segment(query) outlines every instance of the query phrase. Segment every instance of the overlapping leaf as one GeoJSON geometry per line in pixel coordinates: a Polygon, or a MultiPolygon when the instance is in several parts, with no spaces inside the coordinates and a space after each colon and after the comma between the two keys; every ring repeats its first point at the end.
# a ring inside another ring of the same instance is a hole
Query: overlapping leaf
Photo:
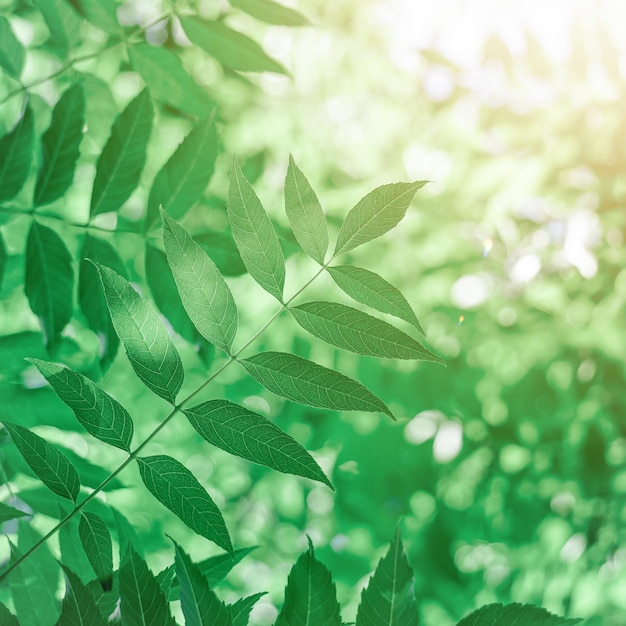
{"type": "Polygon", "coordinates": [[[72,572],[69,568],[62,564],[66,580],[66,592],[63,600],[59,622],[64,626],[105,626],[108,622],[101,616],[97,606],[89,591],[77,575],[72,572]]]}
{"type": "Polygon", "coordinates": [[[0,623],[4,626],[20,626],[20,625],[17,619],[9,610],[4,604],[0,603],[0,623]]]}
{"type": "Polygon", "coordinates": [[[0,290],[2,289],[2,285],[7,263],[8,259],[8,255],[4,239],[0,231],[0,290]]]}
{"type": "Polygon", "coordinates": [[[54,45],[66,50],[78,40],[80,28],[80,19],[74,10],[66,0],[32,0],[36,7],[41,13],[50,32],[51,38],[54,45]]]}
{"type": "Polygon", "coordinates": [[[4,17],[0,15],[0,67],[4,68],[8,74],[17,79],[20,75],[23,69],[25,53],[23,46],[15,36],[11,28],[9,21],[4,17]]]}
{"type": "Polygon", "coordinates": [[[113,0],[68,0],[78,13],[93,24],[109,33],[117,34],[121,29],[117,19],[117,3],[113,0]]]}
{"type": "Polygon", "coordinates": [[[246,268],[242,260],[233,237],[229,232],[209,231],[205,231],[194,235],[194,239],[207,253],[219,269],[223,276],[239,276],[246,273],[246,268]]]}
{"type": "Polygon", "coordinates": [[[4,503],[0,503],[0,524],[10,520],[25,516],[28,514],[4,503]]]}
{"type": "Polygon", "coordinates": [[[0,202],[9,200],[15,196],[23,186],[29,174],[32,161],[34,138],[34,121],[31,109],[27,106],[23,115],[12,130],[0,139],[0,202]]]}
{"type": "Polygon", "coordinates": [[[583,621],[582,619],[568,619],[550,613],[544,609],[530,605],[524,605],[516,603],[505,605],[497,603],[483,606],[460,621],[457,626],[492,626],[497,624],[521,626],[572,626],[583,621]]]}
{"type": "MultiPolygon", "coordinates": [[[[94,579],[94,573],[81,542],[79,535],[79,520],[75,516],[58,529],[58,539],[60,554],[60,561],[79,577],[84,584],[87,584],[94,579]]],[[[59,516],[63,517],[65,513],[59,506],[59,516]]]]}
{"type": "Polygon", "coordinates": [[[269,0],[231,0],[231,4],[259,20],[263,21],[270,24],[290,26],[303,26],[309,24],[309,20],[300,13],[293,9],[269,0]]]}
{"type": "Polygon", "coordinates": [[[112,540],[107,525],[99,516],[93,513],[82,511],[79,524],[79,535],[81,542],[90,564],[104,589],[107,590],[111,588],[111,583],[113,571],[112,540]]]}

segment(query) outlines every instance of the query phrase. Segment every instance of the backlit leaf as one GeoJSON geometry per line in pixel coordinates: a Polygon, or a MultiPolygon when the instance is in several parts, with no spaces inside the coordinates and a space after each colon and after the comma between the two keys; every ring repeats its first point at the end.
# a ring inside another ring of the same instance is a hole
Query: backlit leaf
{"type": "Polygon", "coordinates": [[[66,580],[66,590],[61,609],[61,615],[59,619],[59,625],[68,626],[106,626],[107,623],[101,615],[95,602],[86,586],[82,582],[79,577],[63,564],[62,565],[66,580]]]}
{"type": "Polygon", "coordinates": [[[285,473],[293,474],[321,482],[332,488],[331,483],[316,462],[300,444],[267,419],[238,405],[225,400],[212,400],[183,411],[196,431],[208,442],[234,455],[285,473]]]}
{"type": "Polygon", "coordinates": [[[5,17],[0,16],[0,67],[4,68],[6,72],[14,78],[19,78],[23,68],[25,53],[23,46],[14,35],[9,22],[5,17]]]}
{"type": "Polygon", "coordinates": [[[25,516],[28,514],[4,503],[0,503],[0,524],[10,520],[25,516]]]}
{"type": "Polygon", "coordinates": [[[57,46],[63,49],[67,49],[78,40],[81,21],[74,9],[68,4],[66,0],[33,0],[36,7],[41,13],[50,32],[52,42],[57,46]]]}
{"type": "Polygon", "coordinates": [[[120,31],[120,26],[117,19],[117,3],[113,0],[68,0],[78,13],[84,17],[93,24],[109,33],[115,34],[120,31]]]}
{"type": "Polygon", "coordinates": [[[481,607],[460,621],[457,626],[492,626],[497,624],[521,626],[569,626],[580,623],[583,619],[568,619],[550,613],[544,609],[530,605],[515,604],[504,605],[495,603],[481,607]]]}
{"type": "Polygon", "coordinates": [[[112,541],[107,525],[99,516],[93,513],[82,511],[79,524],[79,536],[88,559],[104,590],[110,589],[113,570],[112,541]]]}
{"type": "Polygon", "coordinates": [[[242,260],[233,237],[229,232],[209,231],[205,231],[199,234],[194,234],[194,239],[207,253],[219,269],[223,276],[239,276],[246,273],[247,270],[242,260]]]}
{"type": "Polygon", "coordinates": [[[23,186],[29,174],[32,162],[34,138],[34,123],[32,111],[29,106],[19,121],[11,131],[0,139],[0,203],[13,198],[23,186]]]}
{"type": "Polygon", "coordinates": [[[231,5],[238,8],[259,20],[270,24],[292,26],[301,26],[309,24],[309,20],[300,13],[289,7],[284,6],[270,0],[230,0],[231,5]]]}
{"type": "Polygon", "coordinates": [[[231,605],[227,606],[232,622],[232,626],[247,626],[249,621],[249,617],[252,609],[259,599],[265,595],[265,592],[261,592],[240,599],[231,605]]]}

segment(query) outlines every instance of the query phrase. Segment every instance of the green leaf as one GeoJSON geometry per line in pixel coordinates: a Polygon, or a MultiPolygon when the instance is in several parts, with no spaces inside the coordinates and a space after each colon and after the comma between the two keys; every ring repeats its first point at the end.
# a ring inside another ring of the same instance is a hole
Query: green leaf
{"type": "Polygon", "coordinates": [[[129,544],[120,568],[119,583],[121,603],[120,607],[122,626],[175,626],[175,622],[171,616],[166,599],[157,582],[144,560],[136,552],[129,544]]]}
{"type": "Polygon", "coordinates": [[[290,155],[288,171],[285,182],[285,204],[287,216],[296,239],[305,252],[320,264],[323,265],[328,246],[328,235],[326,221],[319,200],[309,183],[290,155]]]}
{"type": "Polygon", "coordinates": [[[424,360],[442,363],[444,362],[411,337],[387,323],[355,309],[341,304],[326,302],[312,302],[288,309],[299,325],[313,335],[337,347],[363,355],[383,358],[424,360]]]}
{"type": "Polygon", "coordinates": [[[234,238],[244,263],[250,274],[261,287],[282,302],[285,277],[285,266],[283,253],[276,233],[259,199],[235,159],[230,179],[228,202],[228,214],[234,238]]]}
{"type": "Polygon", "coordinates": [[[190,557],[174,542],[176,556],[175,561],[176,576],[179,584],[181,604],[186,626],[232,626],[229,612],[224,605],[210,588],[199,567],[191,561],[190,557]]]}
{"type": "Polygon", "coordinates": [[[261,592],[240,599],[231,605],[227,606],[232,622],[232,626],[248,626],[250,612],[259,599],[265,595],[265,592],[261,592]]]}
{"type": "Polygon", "coordinates": [[[32,310],[40,318],[49,354],[54,354],[60,340],[60,334],[72,317],[73,307],[74,274],[71,256],[62,239],[51,229],[33,220],[27,240],[25,278],[25,292],[32,310]]]}
{"type": "Polygon", "coordinates": [[[0,67],[4,68],[8,74],[14,78],[19,79],[24,65],[25,52],[23,46],[15,36],[11,28],[9,21],[4,17],[0,15],[0,67]]]}
{"type": "Polygon", "coordinates": [[[172,218],[162,211],[164,248],[184,307],[195,326],[202,336],[229,354],[237,331],[238,321],[237,309],[231,292],[215,264],[194,240],[189,233],[172,218]]]}
{"type": "MultiPolygon", "coordinates": [[[[75,516],[58,529],[58,538],[60,553],[60,561],[79,577],[84,584],[87,584],[94,579],[94,573],[81,542],[79,535],[79,520],[75,516]]],[[[59,507],[59,518],[63,518],[65,514],[63,507],[59,507]]]]}
{"type": "Polygon", "coordinates": [[[380,561],[367,587],[362,592],[360,605],[357,613],[356,626],[417,626],[419,621],[418,608],[414,593],[414,584],[413,571],[406,557],[398,529],[387,553],[380,561]]]}
{"type": "Polygon", "coordinates": [[[232,454],[281,472],[306,477],[323,483],[333,488],[330,482],[316,462],[300,444],[267,419],[240,406],[225,400],[212,400],[183,411],[196,431],[208,442],[232,454]]]}
{"type": "Polygon", "coordinates": [[[288,399],[305,405],[334,410],[383,412],[393,418],[392,413],[382,400],[378,398],[358,382],[333,370],[292,354],[276,352],[264,352],[240,361],[249,373],[261,384],[274,393],[288,399]]]}
{"type": "Polygon", "coordinates": [[[481,607],[460,621],[457,626],[492,626],[496,624],[522,626],[570,626],[582,622],[582,619],[567,619],[550,613],[542,608],[527,604],[523,605],[517,603],[506,605],[495,603],[481,607]]]}
{"type": "Polygon", "coordinates": [[[181,360],[165,327],[154,310],[131,286],[126,280],[114,271],[104,266],[96,264],[104,290],[105,296],[113,324],[118,335],[124,346],[131,365],[139,377],[149,389],[172,404],[175,404],[175,399],[183,381],[183,369],[181,360]]]}
{"type": "Polygon", "coordinates": [[[1,524],[7,521],[21,517],[27,516],[27,513],[10,506],[4,503],[0,503],[0,524],[1,524]]]}
{"type": "Polygon", "coordinates": [[[0,603],[0,623],[3,626],[20,626],[20,625],[17,619],[9,610],[5,605],[0,603]]]}
{"type": "Polygon", "coordinates": [[[371,307],[381,312],[389,314],[408,322],[423,334],[423,330],[413,310],[401,292],[376,273],[360,268],[352,266],[335,266],[326,268],[337,285],[348,295],[358,302],[371,307]]]}
{"type": "Polygon", "coordinates": [[[259,44],[241,33],[230,28],[220,21],[214,21],[202,20],[196,17],[189,16],[180,18],[184,30],[191,42],[207,52],[223,65],[234,70],[254,72],[262,72],[267,71],[286,74],[287,72],[284,67],[265,53],[259,44]]]}
{"type": "Polygon", "coordinates": [[[219,269],[223,276],[235,277],[247,273],[246,268],[242,260],[233,237],[229,232],[209,231],[205,231],[199,234],[194,234],[194,239],[207,253],[219,269]]]}
{"type": "Polygon", "coordinates": [[[114,123],[110,136],[98,160],[90,205],[90,215],[94,216],[103,213],[119,210],[128,199],[138,184],[145,163],[147,146],[151,132],[154,113],[152,103],[147,89],[144,89],[135,99],[131,101],[114,123]]]}
{"type": "Polygon", "coordinates": [[[143,78],[155,100],[162,101],[177,109],[198,117],[206,117],[214,105],[209,97],[186,71],[177,55],[165,47],[140,43],[129,48],[129,58],[132,66],[143,78]]]}
{"type": "Polygon", "coordinates": [[[79,524],[79,536],[88,559],[104,590],[110,590],[112,583],[113,567],[112,544],[111,537],[106,523],[97,514],[82,511],[79,524]]]}
{"type": "Polygon", "coordinates": [[[333,258],[340,254],[353,249],[384,234],[396,226],[404,216],[417,190],[424,186],[429,181],[419,181],[411,183],[400,183],[384,185],[374,190],[361,199],[348,214],[340,230],[333,258]]]}
{"type": "Polygon", "coordinates": [[[133,423],[131,417],[123,406],[94,383],[89,378],[70,369],[56,364],[36,359],[30,359],[50,384],[52,388],[59,397],[74,413],[77,419],[91,435],[108,444],[130,452],[131,441],[133,434],[133,423]]]}
{"type": "Polygon", "coordinates": [[[78,13],[90,22],[106,32],[113,34],[117,34],[121,29],[117,19],[117,3],[113,0],[68,0],[78,13]]]}
{"type": "Polygon", "coordinates": [[[75,468],[70,463],[65,456],[60,453],[57,448],[42,438],[27,429],[12,423],[3,421],[4,426],[9,432],[19,452],[34,472],[49,489],[58,495],[76,502],[80,489],[80,480],[75,468]]]}
{"type": "Polygon", "coordinates": [[[58,622],[59,626],[106,626],[107,622],[102,617],[94,600],[86,587],[77,575],[72,572],[69,568],[62,564],[66,580],[66,593],[62,604],[60,617],[58,622]]]}
{"type": "Polygon", "coordinates": [[[0,203],[9,200],[15,196],[23,186],[29,174],[32,162],[34,138],[34,122],[32,110],[28,106],[20,120],[11,131],[0,139],[0,203]]]}
{"type": "Polygon", "coordinates": [[[309,549],[301,555],[291,570],[285,592],[285,602],[276,622],[276,626],[303,626],[315,624],[315,626],[342,626],[340,614],[340,608],[336,598],[336,589],[329,571],[322,563],[315,558],[313,547],[309,538],[309,549]]]}
{"type": "Polygon", "coordinates": [[[82,137],[85,120],[85,95],[81,83],[74,85],[65,91],[53,109],[51,122],[49,127],[42,138],[42,162],[35,188],[33,202],[35,206],[41,206],[52,202],[62,196],[72,183],[82,137]]]}
{"type": "Polygon", "coordinates": [[[34,4],[41,13],[48,28],[52,39],[54,43],[63,49],[68,49],[78,40],[81,22],[79,17],[73,9],[69,6],[65,0],[34,0],[34,4]]]}
{"type": "Polygon", "coordinates": [[[310,24],[307,18],[293,9],[269,0],[230,0],[231,5],[238,8],[259,20],[270,24],[290,26],[302,26],[310,24]]]}
{"type": "Polygon", "coordinates": [[[4,244],[4,239],[0,231],[0,291],[1,289],[5,271],[7,264],[8,259],[8,255],[5,243],[4,244]]]}
{"type": "Polygon", "coordinates": [[[139,469],[143,482],[156,499],[176,515],[188,526],[198,534],[215,543],[220,547],[232,554],[233,550],[227,529],[220,511],[206,491],[189,470],[176,460],[164,455],[138,458],[139,469]]]}
{"type": "Polygon", "coordinates": [[[88,327],[97,334],[101,342],[100,363],[102,369],[106,370],[113,361],[117,353],[119,345],[119,339],[113,326],[96,268],[88,259],[110,268],[126,279],[128,275],[123,261],[114,247],[106,241],[86,233],[80,254],[78,289],[78,298],[81,309],[87,321],[88,327]]]}

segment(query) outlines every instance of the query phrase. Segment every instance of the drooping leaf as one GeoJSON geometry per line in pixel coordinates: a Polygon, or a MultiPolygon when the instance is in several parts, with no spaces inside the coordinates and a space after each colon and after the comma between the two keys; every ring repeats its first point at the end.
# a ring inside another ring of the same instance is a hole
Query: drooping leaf
{"type": "Polygon", "coordinates": [[[163,455],[149,457],[143,457],[137,459],[142,479],[147,488],[159,501],[176,515],[188,526],[198,534],[208,539],[232,554],[233,550],[227,528],[220,511],[204,488],[187,468],[173,458],[163,455]]]}
{"type": "Polygon", "coordinates": [[[34,0],[35,7],[40,11],[49,30],[53,43],[57,46],[65,50],[69,49],[78,39],[80,27],[80,19],[72,7],[64,0],[34,0]]]}
{"type": "Polygon", "coordinates": [[[270,391],[295,402],[311,406],[334,410],[382,412],[393,418],[391,411],[383,402],[358,382],[333,370],[292,354],[276,352],[264,352],[239,361],[255,379],[270,391]]]}
{"type": "Polygon", "coordinates": [[[119,577],[120,605],[121,620],[123,626],[175,626],[165,597],[152,573],[143,559],[135,551],[132,546],[128,545],[125,556],[121,564],[119,577]]]}
{"type": "Polygon", "coordinates": [[[170,50],[162,46],[155,46],[143,43],[129,47],[129,58],[132,66],[143,78],[155,100],[164,102],[182,111],[201,118],[206,117],[214,106],[210,98],[186,71],[177,55],[170,50]]]}
{"type": "Polygon", "coordinates": [[[76,470],[65,457],[59,452],[57,448],[42,438],[27,429],[12,423],[3,421],[4,425],[20,453],[33,471],[49,489],[58,495],[76,502],[80,489],[80,480],[76,470]]]}
{"type": "Polygon", "coordinates": [[[294,234],[298,242],[307,254],[323,266],[328,246],[328,233],[325,218],[319,200],[309,183],[290,155],[288,171],[285,182],[285,202],[286,212],[294,234]]]}
{"type": "Polygon", "coordinates": [[[62,564],[66,580],[66,590],[61,609],[61,614],[59,620],[59,626],[105,626],[108,622],[101,616],[97,606],[89,591],[77,575],[70,570],[66,565],[62,564]]]}
{"type": "Polygon", "coordinates": [[[355,309],[341,304],[328,302],[311,302],[298,306],[289,308],[297,323],[310,333],[334,346],[363,355],[384,358],[425,360],[443,363],[443,361],[411,337],[387,323],[355,309]]]}
{"type": "Polygon", "coordinates": [[[23,69],[25,53],[23,46],[14,35],[9,22],[5,17],[0,16],[0,67],[4,68],[6,72],[14,78],[18,79],[23,69]]]}
{"type": "Polygon", "coordinates": [[[285,68],[265,53],[259,44],[241,33],[230,28],[220,21],[209,21],[190,16],[180,18],[184,30],[191,42],[200,47],[222,64],[234,70],[254,72],[262,72],[267,71],[279,73],[286,73],[285,68]]]}
{"type": "Polygon", "coordinates": [[[231,0],[231,4],[259,20],[270,24],[290,26],[302,26],[310,24],[305,16],[293,9],[269,0],[231,0]]]}
{"type": "Polygon", "coordinates": [[[17,619],[9,610],[4,604],[0,603],[0,623],[4,626],[20,626],[20,625],[17,619]]]}
{"type": "Polygon", "coordinates": [[[52,363],[35,359],[30,359],[50,384],[54,391],[65,404],[71,408],[78,420],[91,435],[104,442],[129,452],[133,433],[133,423],[131,417],[123,406],[87,377],[68,368],[52,363]]]}
{"type": "Polygon", "coordinates": [[[332,488],[332,485],[316,462],[300,444],[267,419],[238,405],[225,400],[212,400],[183,411],[196,431],[208,442],[232,454],[281,472],[301,476],[324,483],[332,488]]]}
{"type": "Polygon", "coordinates": [[[357,613],[356,626],[417,626],[419,621],[418,607],[415,597],[413,571],[406,557],[398,529],[387,553],[380,561],[366,588],[362,592],[360,605],[357,613]]]}
{"type": "Polygon", "coordinates": [[[353,249],[384,234],[396,226],[404,216],[417,190],[424,186],[429,181],[417,181],[412,183],[399,183],[384,185],[375,189],[359,201],[347,215],[341,227],[333,257],[353,249]]]}
{"type": "Polygon", "coordinates": [[[12,130],[0,139],[0,203],[9,200],[15,196],[23,186],[29,174],[32,162],[34,138],[34,121],[31,109],[27,107],[22,117],[12,130]]]}
{"type": "Polygon", "coordinates": [[[413,310],[401,292],[376,273],[358,267],[343,265],[345,266],[335,266],[326,268],[337,285],[348,295],[358,302],[371,307],[381,312],[389,314],[404,320],[411,324],[423,334],[423,330],[413,310]]]}
{"type": "Polygon", "coordinates": [[[119,210],[138,185],[145,162],[147,145],[150,137],[154,112],[148,90],[144,89],[137,97],[130,102],[114,123],[110,136],[97,162],[95,179],[93,185],[90,208],[90,216],[119,210]]]}
{"type": "Polygon", "coordinates": [[[93,513],[82,511],[79,524],[79,536],[87,557],[103,588],[106,591],[111,589],[113,570],[112,541],[107,525],[99,516],[93,513]]]}
{"type": "Polygon", "coordinates": [[[243,174],[235,159],[230,178],[228,200],[228,214],[234,238],[243,261],[250,274],[261,287],[282,302],[285,277],[285,266],[283,253],[274,228],[254,190],[243,174]]]}
{"type": "Polygon", "coordinates": [[[231,605],[227,606],[232,622],[232,626],[247,626],[249,621],[250,612],[259,599],[265,595],[265,592],[261,592],[240,599],[231,605]]]}
{"type": "MultiPolygon", "coordinates": [[[[88,584],[94,577],[94,573],[81,542],[79,535],[79,520],[74,516],[58,529],[58,538],[60,553],[60,561],[79,577],[84,584],[88,584]]],[[[64,514],[60,509],[59,516],[63,518],[64,514]]]]}
{"type": "Polygon", "coordinates": [[[183,304],[190,318],[201,335],[229,354],[237,331],[238,321],[237,309],[231,292],[215,264],[182,226],[162,210],[164,248],[183,304]]]}
{"type": "Polygon", "coordinates": [[[183,369],[181,360],[165,327],[154,310],[132,287],[124,278],[109,268],[96,264],[104,290],[113,325],[125,349],[126,353],[133,368],[139,377],[150,390],[174,405],[175,399],[183,381],[183,369]]]}
{"type": "Polygon", "coordinates": [[[246,273],[246,268],[242,260],[234,240],[231,234],[227,232],[209,231],[205,231],[194,235],[194,239],[208,254],[222,274],[224,276],[235,277],[246,273]]]}
{"type": "Polygon", "coordinates": [[[276,622],[276,626],[305,626],[311,624],[318,626],[341,626],[340,608],[336,598],[336,589],[329,570],[319,561],[315,557],[313,547],[309,539],[309,549],[301,555],[291,570],[285,592],[285,602],[276,622]]]}
{"type": "Polygon", "coordinates": [[[0,503],[0,524],[1,524],[7,521],[21,517],[28,516],[25,512],[8,505],[4,503],[0,503]]]}
{"type": "Polygon", "coordinates": [[[51,229],[33,220],[27,240],[25,278],[25,290],[31,309],[40,318],[49,354],[54,354],[60,340],[60,334],[72,317],[73,305],[74,274],[71,257],[62,239],[51,229]]]}
{"type": "Polygon", "coordinates": [[[0,291],[1,289],[5,271],[8,259],[8,255],[5,243],[4,244],[4,239],[0,231],[0,291]]]}
{"type": "Polygon", "coordinates": [[[117,3],[113,0],[68,0],[78,13],[90,22],[105,31],[112,34],[117,34],[121,30],[117,17],[117,3]]]}
{"type": "Polygon", "coordinates": [[[496,603],[483,606],[458,622],[458,626],[492,626],[497,624],[521,626],[570,626],[580,623],[583,619],[569,619],[552,614],[544,609],[532,605],[515,603],[507,605],[496,603]]]}

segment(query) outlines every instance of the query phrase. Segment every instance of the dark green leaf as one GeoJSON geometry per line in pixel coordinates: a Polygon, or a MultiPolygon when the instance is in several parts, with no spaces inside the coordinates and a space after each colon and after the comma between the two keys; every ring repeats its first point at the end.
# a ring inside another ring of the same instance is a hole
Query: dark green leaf
{"type": "Polygon", "coordinates": [[[147,145],[150,137],[154,112],[148,90],[144,89],[135,99],[131,101],[114,123],[110,136],[98,160],[90,205],[90,215],[94,216],[103,213],[119,210],[138,185],[145,162],[147,145]]]}
{"type": "Polygon", "coordinates": [[[105,31],[109,33],[116,34],[120,32],[120,26],[117,20],[117,3],[113,0],[68,0],[78,13],[84,17],[93,24],[105,31]]]}
{"type": "Polygon", "coordinates": [[[363,590],[356,620],[356,626],[417,626],[419,621],[418,608],[414,593],[414,584],[413,571],[408,562],[401,540],[398,529],[386,555],[380,561],[367,587],[363,590]]]}
{"type": "Polygon", "coordinates": [[[250,612],[259,599],[265,595],[265,592],[261,592],[240,599],[231,605],[227,605],[232,622],[232,626],[247,626],[249,621],[250,612]]]}
{"type": "Polygon", "coordinates": [[[28,514],[22,511],[3,503],[0,503],[0,524],[10,520],[25,516],[28,514]]]}
{"type": "Polygon", "coordinates": [[[307,18],[293,9],[269,0],[230,0],[232,5],[238,8],[259,20],[270,24],[292,26],[303,26],[309,24],[307,18]]]}
{"type": "Polygon", "coordinates": [[[17,619],[9,610],[5,605],[0,603],[0,623],[3,626],[20,626],[20,625],[17,619]]]}
{"type": "Polygon", "coordinates": [[[29,174],[32,162],[34,138],[34,123],[32,111],[28,106],[20,120],[10,132],[0,139],[0,202],[6,201],[14,197],[23,186],[29,174]]]}
{"type": "Polygon", "coordinates": [[[104,590],[110,590],[113,571],[112,540],[107,525],[98,515],[90,512],[82,512],[79,524],[79,536],[85,552],[89,561],[104,590]]]}
{"type": "Polygon", "coordinates": [[[188,526],[198,534],[208,539],[232,554],[233,550],[228,532],[220,511],[206,491],[189,470],[176,460],[164,455],[137,458],[142,479],[149,491],[165,506],[175,514],[188,526]]]}
{"type": "Polygon", "coordinates": [[[279,73],[286,73],[285,67],[267,55],[256,42],[239,32],[229,28],[223,22],[202,20],[196,17],[180,17],[184,31],[192,42],[204,50],[222,64],[234,70],[256,72],[269,71],[279,73]]]}
{"type": "Polygon", "coordinates": [[[402,183],[390,184],[379,187],[362,198],[348,214],[340,230],[333,258],[337,256],[384,234],[396,226],[404,216],[417,190],[424,186],[429,181],[418,181],[411,183],[402,183]]]}
{"type": "Polygon", "coordinates": [[[8,255],[2,234],[0,233],[0,291],[1,289],[8,258],[8,255]]]}
{"type": "Polygon", "coordinates": [[[246,273],[246,268],[242,260],[232,235],[228,232],[207,231],[194,235],[194,239],[208,254],[223,275],[232,277],[239,276],[246,273]]]}
{"type": "MultiPolygon", "coordinates": [[[[94,579],[94,575],[93,571],[79,537],[79,523],[77,518],[73,517],[58,529],[58,537],[60,552],[60,561],[79,577],[85,585],[94,579]]],[[[59,516],[61,519],[64,515],[63,507],[59,507],[59,516]]]]}
{"type": "Polygon", "coordinates": [[[300,444],[267,419],[240,406],[225,400],[212,400],[183,411],[196,431],[208,442],[234,455],[271,468],[284,473],[294,474],[324,483],[332,488],[332,485],[316,462],[300,444]]]}
{"type": "Polygon", "coordinates": [[[58,626],[106,626],[107,622],[102,617],[94,600],[86,587],[77,575],[72,572],[69,568],[62,564],[66,579],[66,593],[62,605],[58,626]]]}
{"type": "Polygon", "coordinates": [[[51,363],[34,359],[30,359],[50,384],[54,391],[65,404],[71,408],[79,422],[83,425],[88,432],[101,441],[129,452],[133,433],[133,423],[131,417],[123,406],[94,383],[89,378],[70,369],[51,363]]]}
{"type": "Polygon", "coordinates": [[[285,592],[285,602],[276,622],[276,626],[303,626],[315,624],[315,626],[342,626],[340,614],[340,608],[336,598],[336,589],[329,571],[322,563],[315,558],[312,544],[309,539],[309,549],[301,555],[291,570],[285,592]]]}
{"type": "Polygon", "coordinates": [[[521,626],[570,626],[582,622],[582,619],[567,619],[550,613],[542,608],[536,607],[528,604],[524,605],[516,603],[507,605],[496,603],[483,606],[460,621],[457,626],[488,626],[501,625],[506,626],[510,625],[521,626]]]}
{"type": "Polygon", "coordinates": [[[174,405],[175,399],[183,381],[183,369],[181,360],[166,329],[157,314],[123,277],[107,267],[97,265],[114,327],[124,346],[131,365],[139,377],[150,390],[174,405]]]}
{"type": "Polygon", "coordinates": [[[9,21],[4,17],[0,15],[0,67],[4,68],[11,77],[18,79],[23,69],[25,52],[22,45],[13,33],[9,21]]]}
{"type": "Polygon", "coordinates": [[[337,372],[292,354],[276,352],[264,352],[239,361],[255,379],[270,391],[295,402],[311,406],[334,410],[382,412],[393,418],[392,413],[382,400],[378,398],[358,382],[337,372]]]}
{"type": "Polygon", "coordinates": [[[75,468],[70,463],[65,456],[60,453],[57,448],[29,430],[20,426],[4,421],[4,426],[9,432],[20,453],[33,471],[49,489],[58,495],[76,502],[80,489],[80,480],[75,468]]]}
{"type": "Polygon", "coordinates": [[[228,209],[228,214],[234,238],[244,263],[250,274],[260,286],[282,302],[285,274],[284,256],[276,233],[259,199],[235,159],[230,179],[228,209]]]}
{"type": "Polygon", "coordinates": [[[299,325],[315,336],[337,347],[359,354],[384,358],[425,360],[443,363],[443,361],[411,337],[387,323],[355,309],[341,304],[326,302],[311,302],[289,309],[299,325]]]}
{"type": "Polygon", "coordinates": [[[82,137],[85,120],[85,95],[81,84],[75,84],[64,92],[54,108],[50,125],[42,138],[42,162],[35,188],[33,200],[34,205],[38,206],[50,203],[61,197],[72,183],[82,137]]]}
{"type": "Polygon", "coordinates": [[[81,19],[65,0],[34,0],[35,7],[42,13],[45,22],[50,32],[53,43],[63,49],[68,49],[78,40],[81,19]]]}

